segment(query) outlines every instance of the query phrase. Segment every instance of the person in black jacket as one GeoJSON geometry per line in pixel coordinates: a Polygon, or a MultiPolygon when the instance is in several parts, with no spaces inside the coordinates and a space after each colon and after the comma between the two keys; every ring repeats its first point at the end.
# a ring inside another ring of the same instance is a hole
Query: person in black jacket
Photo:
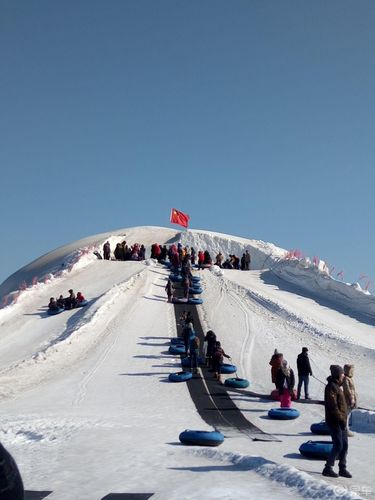
{"type": "Polygon", "coordinates": [[[322,474],[329,477],[337,477],[339,475],[350,479],[352,476],[346,467],[348,447],[347,424],[347,406],[344,393],[341,386],[344,380],[344,371],[342,367],[338,365],[330,365],[331,376],[327,378],[327,384],[325,388],[325,420],[331,435],[333,446],[328,458],[322,474]],[[339,459],[339,474],[334,472],[333,467],[336,459],[339,459]]]}
{"type": "Polygon", "coordinates": [[[297,358],[297,368],[299,380],[297,390],[297,400],[300,399],[301,394],[302,384],[304,384],[305,399],[310,400],[309,393],[309,376],[312,376],[312,372],[308,355],[308,348],[303,346],[302,351],[297,358]]]}
{"type": "Polygon", "coordinates": [[[15,461],[8,451],[0,444],[0,498],[3,500],[23,500],[24,496],[24,489],[22,479],[16,463],[15,461]]]}
{"type": "Polygon", "coordinates": [[[206,342],[207,349],[206,350],[206,365],[211,368],[212,366],[212,356],[215,349],[216,341],[217,340],[216,335],[212,330],[209,330],[204,338],[204,342],[206,342]]]}

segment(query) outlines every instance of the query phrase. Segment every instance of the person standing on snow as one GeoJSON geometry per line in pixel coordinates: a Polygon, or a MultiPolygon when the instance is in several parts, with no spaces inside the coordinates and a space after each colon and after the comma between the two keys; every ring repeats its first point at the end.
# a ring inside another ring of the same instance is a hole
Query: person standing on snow
{"type": "Polygon", "coordinates": [[[302,384],[304,385],[305,400],[310,400],[309,393],[309,376],[312,376],[312,372],[308,355],[308,348],[303,346],[302,351],[297,358],[297,368],[299,380],[297,390],[297,400],[300,399],[301,394],[302,384]]]}
{"type": "Polygon", "coordinates": [[[273,354],[269,363],[270,366],[271,364],[271,375],[272,383],[274,383],[277,388],[276,381],[276,377],[278,370],[281,366],[283,358],[283,354],[279,353],[277,349],[275,349],[273,354]]]}
{"type": "Polygon", "coordinates": [[[352,437],[355,434],[349,430],[349,424],[351,413],[353,409],[357,408],[358,405],[357,396],[353,379],[354,369],[354,365],[344,364],[344,373],[345,377],[342,385],[348,411],[348,428],[347,432],[348,436],[352,437]]]}
{"type": "Polygon", "coordinates": [[[110,260],[110,244],[108,240],[103,246],[103,252],[104,260],[110,260]]]}
{"type": "Polygon", "coordinates": [[[167,294],[169,304],[171,301],[172,303],[173,291],[173,285],[171,280],[169,278],[165,287],[165,290],[167,294]]]}
{"type": "Polygon", "coordinates": [[[251,257],[249,252],[250,251],[246,250],[245,255],[245,270],[250,270],[251,257]]]}
{"type": "Polygon", "coordinates": [[[191,336],[190,339],[189,343],[190,357],[190,367],[192,372],[196,374],[197,372],[198,374],[198,360],[200,344],[200,339],[196,336],[191,336]]]}
{"type": "Polygon", "coordinates": [[[190,342],[191,338],[195,336],[194,327],[193,328],[193,323],[189,322],[191,323],[186,324],[182,331],[182,337],[184,342],[186,355],[189,355],[190,342]]]}
{"type": "Polygon", "coordinates": [[[291,408],[291,400],[295,384],[295,377],[293,371],[288,364],[287,360],[283,359],[281,367],[278,369],[276,377],[276,386],[279,391],[280,399],[280,404],[281,408],[291,408]]]}
{"type": "Polygon", "coordinates": [[[214,372],[214,378],[216,378],[220,383],[221,381],[221,368],[224,362],[224,357],[230,359],[230,356],[224,352],[223,348],[221,347],[221,343],[218,341],[216,341],[213,354],[212,355],[212,364],[214,372]]]}
{"type": "Polygon", "coordinates": [[[206,364],[208,367],[212,367],[212,356],[215,348],[216,342],[216,334],[211,330],[209,330],[206,334],[205,338],[204,339],[204,343],[206,343],[206,354],[205,352],[206,360],[206,364]]]}
{"type": "Polygon", "coordinates": [[[347,407],[342,386],[345,377],[343,368],[338,365],[330,365],[331,376],[327,378],[327,384],[325,388],[325,420],[331,435],[333,446],[331,451],[328,456],[326,464],[322,472],[323,475],[329,477],[336,477],[340,476],[348,478],[353,477],[346,468],[347,464],[348,441],[347,430],[347,407]],[[339,474],[335,473],[333,469],[336,459],[339,459],[339,474]]]}

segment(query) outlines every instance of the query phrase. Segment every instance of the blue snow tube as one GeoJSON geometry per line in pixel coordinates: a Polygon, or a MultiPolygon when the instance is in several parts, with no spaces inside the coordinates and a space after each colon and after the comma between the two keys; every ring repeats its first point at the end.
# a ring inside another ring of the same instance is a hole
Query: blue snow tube
{"type": "Polygon", "coordinates": [[[324,420],[318,423],[314,423],[311,425],[310,429],[313,434],[322,435],[330,435],[330,432],[328,427],[325,421],[324,420]]]}
{"type": "Polygon", "coordinates": [[[207,446],[218,446],[223,443],[224,439],[224,435],[218,431],[210,431],[190,430],[186,430],[179,434],[179,439],[181,443],[188,445],[207,446]]]}
{"type": "MultiPolygon", "coordinates": [[[[190,367],[191,365],[191,361],[189,356],[187,356],[181,359],[181,366],[184,367],[190,367]]],[[[203,357],[198,357],[198,365],[202,365],[206,362],[205,361],[203,357]]]]}
{"type": "Polygon", "coordinates": [[[182,276],[173,274],[174,275],[170,275],[170,280],[173,282],[182,282],[183,280],[182,276]]]}
{"type": "Polygon", "coordinates": [[[203,302],[203,300],[199,298],[190,297],[187,302],[189,304],[195,305],[202,304],[203,302]]]}
{"type": "Polygon", "coordinates": [[[237,388],[245,388],[249,386],[249,381],[245,379],[236,377],[237,378],[230,378],[226,379],[224,385],[228,387],[237,388]]]}
{"type": "Polygon", "coordinates": [[[169,348],[169,353],[172,354],[185,354],[185,345],[183,344],[172,344],[169,348]]]}
{"type": "Polygon", "coordinates": [[[220,373],[223,374],[231,374],[236,372],[237,371],[237,367],[235,365],[231,364],[223,363],[220,367],[220,373]]]}
{"type": "Polygon", "coordinates": [[[192,276],[191,279],[192,282],[195,283],[199,283],[201,280],[202,279],[198,276],[192,276]]]}
{"type": "Polygon", "coordinates": [[[181,382],[186,381],[192,378],[192,373],[190,372],[180,371],[182,372],[170,373],[169,376],[169,381],[174,382],[181,382]]]}
{"type": "Polygon", "coordinates": [[[76,306],[77,307],[83,307],[87,305],[88,303],[88,301],[87,300],[83,300],[83,301],[77,303],[76,306]]]}
{"type": "Polygon", "coordinates": [[[48,309],[47,313],[50,315],[56,315],[64,311],[66,309],[62,308],[57,308],[59,309],[48,309]]]}
{"type": "Polygon", "coordinates": [[[317,459],[326,460],[332,449],[334,443],[327,441],[309,441],[302,444],[299,449],[300,453],[305,457],[317,459]]]}
{"type": "Polygon", "coordinates": [[[189,288],[189,293],[192,294],[201,294],[203,291],[203,289],[199,287],[200,288],[196,287],[191,287],[193,288],[189,288]]]}
{"type": "Polygon", "coordinates": [[[181,344],[183,343],[183,339],[180,337],[175,337],[170,339],[170,343],[173,345],[174,344],[181,344]]]}
{"type": "Polygon", "coordinates": [[[295,419],[299,417],[300,413],[297,409],[293,408],[272,408],[268,413],[269,418],[273,419],[282,420],[286,420],[295,419]]]}

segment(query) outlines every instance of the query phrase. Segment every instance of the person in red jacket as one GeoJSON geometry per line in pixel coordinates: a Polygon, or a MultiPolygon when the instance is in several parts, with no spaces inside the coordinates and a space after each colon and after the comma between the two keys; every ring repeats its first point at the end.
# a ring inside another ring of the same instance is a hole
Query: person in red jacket
{"type": "Polygon", "coordinates": [[[81,302],[85,301],[85,299],[81,292],[78,292],[76,298],[78,304],[83,303],[81,302]]]}
{"type": "Polygon", "coordinates": [[[276,381],[276,376],[279,368],[281,367],[283,358],[283,354],[279,353],[277,349],[275,349],[274,353],[271,358],[269,365],[271,365],[271,375],[272,383],[274,383],[277,388],[276,381]]]}
{"type": "Polygon", "coordinates": [[[198,264],[199,268],[203,268],[204,258],[204,253],[201,249],[198,253],[198,264]]]}

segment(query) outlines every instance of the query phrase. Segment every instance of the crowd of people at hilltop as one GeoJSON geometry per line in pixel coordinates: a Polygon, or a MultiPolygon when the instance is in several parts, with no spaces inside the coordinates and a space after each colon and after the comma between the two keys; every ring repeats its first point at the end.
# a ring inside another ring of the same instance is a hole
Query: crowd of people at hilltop
{"type": "MultiPolygon", "coordinates": [[[[199,269],[203,269],[214,264],[219,267],[225,269],[250,270],[251,260],[251,256],[248,249],[243,253],[241,258],[231,253],[226,259],[221,251],[213,259],[208,250],[200,250],[196,251],[193,247],[184,246],[180,243],[168,246],[155,243],[151,245],[150,258],[163,262],[169,261],[174,267],[178,268],[185,261],[187,256],[193,266],[197,265],[199,269]]],[[[117,260],[121,261],[130,260],[145,260],[146,256],[146,249],[143,244],[135,243],[129,246],[126,241],[117,243],[113,253],[109,241],[106,241],[103,246],[103,256],[98,252],[95,254],[100,258],[104,258],[104,260],[117,260]]]]}
{"type": "Polygon", "coordinates": [[[62,309],[69,310],[80,306],[85,300],[83,294],[79,291],[76,296],[72,288],[68,291],[69,295],[65,298],[61,294],[58,299],[51,297],[49,302],[48,307],[50,311],[58,311],[62,309]]]}
{"type": "MultiPolygon", "coordinates": [[[[115,248],[113,252],[113,256],[115,260],[124,261],[130,260],[141,261],[145,259],[146,250],[144,244],[135,243],[131,246],[124,240],[123,242],[117,243],[115,248]]],[[[103,246],[103,256],[104,260],[111,260],[111,249],[109,241],[106,241],[103,246]]]]}

